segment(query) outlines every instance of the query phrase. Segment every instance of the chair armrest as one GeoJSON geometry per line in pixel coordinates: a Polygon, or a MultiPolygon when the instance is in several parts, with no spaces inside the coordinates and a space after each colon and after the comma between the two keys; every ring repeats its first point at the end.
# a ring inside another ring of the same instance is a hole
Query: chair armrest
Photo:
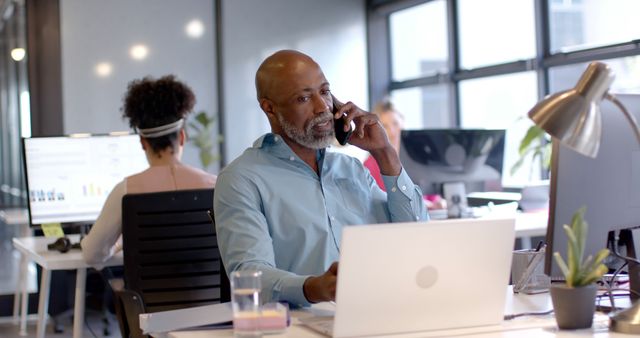
{"type": "Polygon", "coordinates": [[[123,278],[112,278],[107,280],[113,292],[118,292],[124,290],[124,282],[123,278]]]}
{"type": "Polygon", "coordinates": [[[121,329],[121,333],[123,333],[123,338],[128,332],[128,336],[134,338],[147,338],[148,336],[143,334],[139,322],[139,315],[146,312],[141,296],[137,292],[124,288],[118,291],[115,291],[115,297],[120,305],[116,304],[116,310],[121,329]]]}

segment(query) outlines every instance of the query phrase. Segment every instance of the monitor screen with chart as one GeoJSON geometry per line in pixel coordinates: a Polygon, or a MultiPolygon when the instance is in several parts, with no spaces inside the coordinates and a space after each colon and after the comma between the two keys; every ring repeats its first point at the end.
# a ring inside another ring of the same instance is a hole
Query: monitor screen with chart
{"type": "Polygon", "coordinates": [[[30,224],[89,222],[95,221],[108,195],[116,184],[125,177],[144,170],[148,167],[145,154],[141,147],[138,135],[94,135],[78,137],[65,136],[59,137],[36,137],[23,139],[23,147],[27,184],[30,224]]]}

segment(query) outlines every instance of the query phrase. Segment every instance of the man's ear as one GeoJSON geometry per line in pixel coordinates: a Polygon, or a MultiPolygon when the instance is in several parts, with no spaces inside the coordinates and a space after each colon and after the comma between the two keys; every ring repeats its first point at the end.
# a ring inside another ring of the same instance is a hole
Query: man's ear
{"type": "Polygon", "coordinates": [[[262,110],[264,111],[268,118],[270,122],[277,121],[277,117],[275,113],[273,101],[270,100],[266,98],[262,98],[260,99],[259,100],[259,104],[262,110]]]}

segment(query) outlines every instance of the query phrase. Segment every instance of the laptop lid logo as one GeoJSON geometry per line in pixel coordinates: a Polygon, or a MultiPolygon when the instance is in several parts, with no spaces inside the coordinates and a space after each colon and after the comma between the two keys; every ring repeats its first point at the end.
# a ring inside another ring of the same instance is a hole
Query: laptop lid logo
{"type": "Polygon", "coordinates": [[[418,271],[416,275],[416,283],[420,288],[427,289],[435,285],[438,279],[438,272],[436,268],[432,266],[425,266],[418,271]]]}

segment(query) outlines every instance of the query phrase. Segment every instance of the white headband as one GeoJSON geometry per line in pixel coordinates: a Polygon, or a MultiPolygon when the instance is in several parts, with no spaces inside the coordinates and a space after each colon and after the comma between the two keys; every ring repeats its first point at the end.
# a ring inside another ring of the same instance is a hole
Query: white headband
{"type": "Polygon", "coordinates": [[[163,136],[179,131],[182,127],[184,123],[184,119],[180,119],[172,123],[156,127],[143,129],[137,128],[140,135],[146,138],[155,138],[163,136]]]}

